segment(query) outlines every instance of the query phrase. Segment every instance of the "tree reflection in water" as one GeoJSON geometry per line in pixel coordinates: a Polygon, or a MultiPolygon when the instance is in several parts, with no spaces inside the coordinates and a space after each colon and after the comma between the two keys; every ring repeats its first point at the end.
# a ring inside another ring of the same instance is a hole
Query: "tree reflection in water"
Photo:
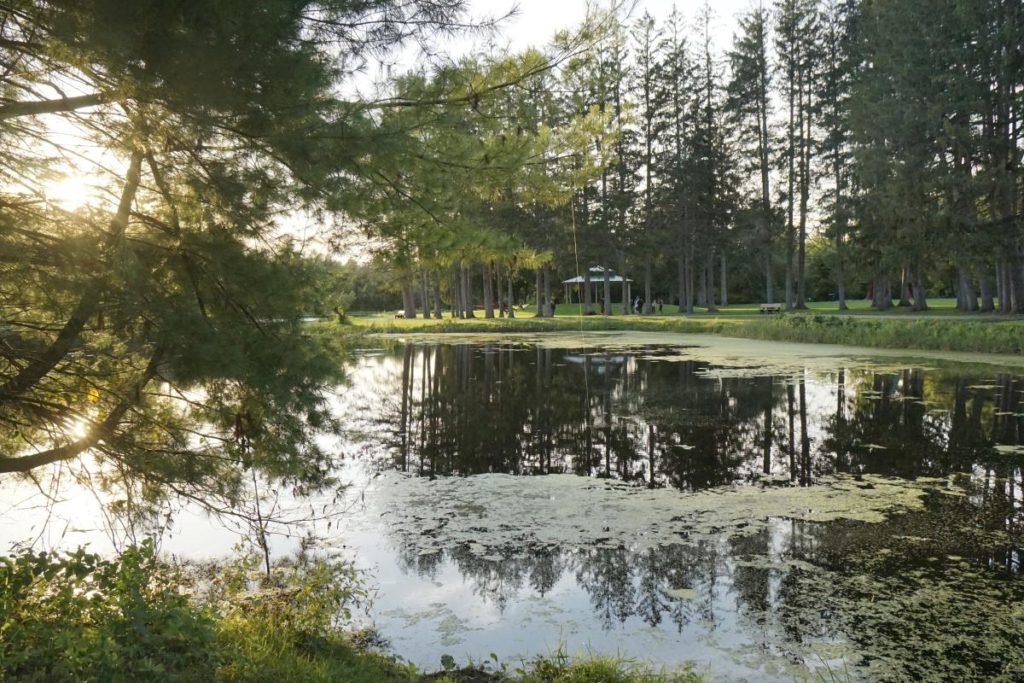
{"type": "Polygon", "coordinates": [[[399,349],[401,371],[377,388],[381,404],[369,411],[376,419],[362,427],[377,465],[430,477],[494,472],[521,475],[568,473],[692,491],[725,485],[806,486],[832,473],[876,474],[906,478],[960,476],[965,495],[929,494],[924,510],[895,515],[883,523],[774,521],[761,531],[717,541],[688,541],[637,551],[624,547],[511,548],[486,557],[460,546],[422,556],[414,545],[402,549],[404,570],[429,577],[443,562],[452,562],[480,598],[503,609],[526,591],[543,596],[567,578],[587,594],[595,617],[607,630],[632,620],[681,632],[697,622],[710,632],[725,613],[733,613],[759,649],[789,658],[806,642],[853,641],[864,665],[884,661],[896,677],[926,676],[937,670],[965,676],[1006,674],[1008,653],[1024,651],[1024,634],[1017,620],[982,615],[1024,601],[1020,577],[1022,502],[1022,379],[950,370],[837,368],[831,372],[798,371],[774,376],[755,372],[723,372],[705,362],[660,359],[658,348],[591,352],[500,343],[406,346],[399,349]],[[934,643],[966,629],[973,637],[959,641],[956,661],[936,661],[934,643]],[[931,595],[935,600],[908,601],[907,595],[931,595]]]}
{"type": "Polygon", "coordinates": [[[1007,450],[1022,443],[1021,379],[1002,373],[993,378],[919,369],[897,371],[836,368],[835,372],[817,376],[805,371],[785,376],[720,375],[708,362],[659,360],[656,349],[586,352],[496,343],[401,346],[401,373],[380,390],[380,404],[365,412],[374,416],[365,431],[385,447],[372,450],[382,466],[429,476],[499,472],[513,474],[572,473],[689,490],[767,479],[810,485],[816,477],[837,472],[881,474],[908,478],[972,472],[977,466],[1008,479],[1008,486],[1019,486],[1020,456],[1007,450]]]}

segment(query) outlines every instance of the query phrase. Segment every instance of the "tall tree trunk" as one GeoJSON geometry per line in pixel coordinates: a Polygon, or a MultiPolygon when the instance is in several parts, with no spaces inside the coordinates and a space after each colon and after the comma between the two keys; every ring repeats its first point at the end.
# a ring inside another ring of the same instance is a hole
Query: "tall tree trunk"
{"type": "Polygon", "coordinates": [[[505,317],[506,308],[503,303],[502,287],[503,279],[503,270],[500,263],[495,263],[494,270],[495,293],[497,314],[500,319],[505,317]]]}
{"type": "Polygon", "coordinates": [[[1007,314],[1011,312],[1011,304],[1012,298],[1010,276],[1010,264],[1004,259],[1000,261],[999,270],[1000,293],[999,294],[999,308],[1001,313],[1007,314]]]}
{"type": "Polygon", "coordinates": [[[685,265],[686,265],[686,275],[687,295],[686,299],[687,303],[686,307],[686,311],[689,315],[694,313],[694,289],[695,285],[694,278],[694,265],[695,261],[694,256],[694,247],[691,240],[689,247],[685,265]]]}
{"type": "Polygon", "coordinates": [[[423,312],[423,319],[428,320],[431,316],[430,289],[428,277],[426,269],[421,269],[420,273],[421,293],[421,297],[423,312]]]}
{"type": "Polygon", "coordinates": [[[927,311],[926,293],[923,284],[923,280],[920,267],[914,267],[912,278],[913,289],[912,310],[919,312],[927,311]]]}
{"type": "Polygon", "coordinates": [[[621,291],[620,291],[622,311],[622,315],[628,315],[630,312],[630,307],[631,303],[629,299],[629,294],[626,280],[627,276],[625,257],[624,252],[620,251],[618,255],[619,273],[621,279],[621,291]]]}
{"type": "Polygon", "coordinates": [[[462,296],[464,308],[464,317],[467,319],[475,318],[470,277],[470,267],[463,262],[461,265],[461,278],[462,296]]]}
{"type": "Polygon", "coordinates": [[[898,305],[900,307],[907,307],[911,306],[912,292],[913,285],[911,273],[909,267],[904,266],[901,271],[900,299],[898,305]]]}
{"type": "Polygon", "coordinates": [[[453,266],[449,272],[449,282],[452,299],[452,318],[464,318],[464,311],[462,303],[461,288],[461,266],[453,266]]]}
{"type": "Polygon", "coordinates": [[[583,293],[583,308],[582,315],[588,315],[592,314],[592,293],[590,273],[588,268],[584,274],[583,293]]]}
{"type": "Polygon", "coordinates": [[[722,307],[728,306],[727,272],[727,267],[726,256],[723,252],[721,256],[720,273],[720,279],[721,283],[720,288],[720,303],[722,307]]]}
{"type": "Polygon", "coordinates": [[[838,309],[841,311],[848,311],[848,306],[846,298],[845,279],[845,257],[844,242],[845,224],[837,230],[836,242],[837,254],[836,272],[838,309]]]}
{"type": "Polygon", "coordinates": [[[646,315],[652,313],[652,307],[651,303],[652,293],[652,259],[649,254],[645,257],[644,276],[644,285],[645,299],[643,311],[646,315]]]}
{"type": "Polygon", "coordinates": [[[415,298],[412,284],[407,277],[403,279],[401,287],[403,303],[403,316],[407,319],[414,319],[416,316],[416,311],[415,298]]]}
{"type": "Polygon", "coordinates": [[[537,268],[535,271],[535,285],[536,289],[535,306],[535,317],[545,317],[545,311],[543,287],[543,281],[542,268],[537,268]]]}
{"type": "Polygon", "coordinates": [[[552,300],[551,287],[551,265],[545,264],[543,268],[544,296],[544,313],[545,317],[554,317],[554,305],[552,300]]]}
{"type": "Polygon", "coordinates": [[[810,76],[805,69],[801,69],[800,83],[802,92],[806,92],[806,104],[803,100],[802,93],[800,98],[801,148],[800,173],[800,207],[797,282],[797,291],[796,308],[803,310],[807,308],[806,301],[806,249],[809,191],[811,179],[812,113],[812,104],[811,83],[805,83],[805,79],[809,80],[810,76]]]}
{"type": "Polygon", "coordinates": [[[698,289],[696,299],[697,306],[702,307],[707,306],[708,278],[706,264],[701,269],[700,277],[698,285],[698,289]]]}
{"type": "Polygon", "coordinates": [[[682,315],[686,313],[688,309],[688,304],[687,299],[688,291],[686,281],[686,268],[685,257],[681,252],[677,257],[677,274],[679,295],[678,296],[678,314],[682,315]]]}
{"type": "Polygon", "coordinates": [[[872,286],[872,308],[879,310],[889,310],[892,306],[891,284],[888,274],[883,273],[875,276],[872,286]]]}
{"type": "Polygon", "coordinates": [[[603,307],[602,314],[609,317],[612,313],[611,287],[610,272],[606,267],[603,274],[603,307]]]}
{"type": "Polygon", "coordinates": [[[992,282],[989,276],[989,271],[986,265],[981,266],[980,282],[979,282],[981,297],[981,302],[980,311],[985,312],[991,312],[995,310],[993,297],[992,282]]]}
{"type": "Polygon", "coordinates": [[[788,71],[789,86],[788,91],[788,105],[789,109],[788,126],[788,143],[787,156],[788,166],[787,191],[786,265],[785,284],[785,306],[787,310],[792,310],[794,305],[794,293],[795,223],[794,216],[795,212],[796,170],[796,133],[795,129],[796,119],[795,101],[796,97],[795,86],[795,72],[791,66],[788,71]]]}
{"type": "Polygon", "coordinates": [[[440,320],[443,318],[441,297],[440,290],[441,281],[439,272],[437,273],[434,279],[433,294],[434,300],[433,298],[434,315],[435,319],[440,320]]]}
{"type": "Polygon", "coordinates": [[[507,280],[508,302],[508,316],[511,320],[515,318],[515,313],[514,309],[515,305],[515,301],[513,285],[513,273],[511,268],[508,268],[506,274],[507,280]]]}
{"type": "Polygon", "coordinates": [[[978,305],[977,296],[972,284],[969,272],[962,264],[958,264],[957,268],[958,276],[958,289],[957,287],[958,301],[957,308],[962,311],[969,312],[973,312],[978,310],[978,305]]]}
{"type": "Polygon", "coordinates": [[[715,262],[714,249],[708,252],[707,261],[707,290],[706,294],[707,298],[707,312],[717,312],[715,296],[715,262]]]}
{"type": "Polygon", "coordinates": [[[759,219],[762,236],[764,240],[764,258],[766,285],[766,303],[774,303],[773,246],[771,221],[772,217],[770,185],[770,170],[771,164],[769,152],[769,134],[767,117],[768,101],[766,77],[759,77],[758,117],[759,139],[759,165],[761,184],[761,215],[759,219]]]}
{"type": "Polygon", "coordinates": [[[1008,249],[1008,256],[1006,269],[1008,273],[1007,282],[1007,287],[1009,291],[1009,312],[1016,314],[1024,313],[1024,259],[1021,255],[1019,246],[1014,245],[1008,249]]]}
{"type": "Polygon", "coordinates": [[[484,317],[487,319],[494,319],[494,296],[493,287],[494,277],[493,266],[490,261],[485,260],[482,265],[483,281],[483,291],[484,317]]]}

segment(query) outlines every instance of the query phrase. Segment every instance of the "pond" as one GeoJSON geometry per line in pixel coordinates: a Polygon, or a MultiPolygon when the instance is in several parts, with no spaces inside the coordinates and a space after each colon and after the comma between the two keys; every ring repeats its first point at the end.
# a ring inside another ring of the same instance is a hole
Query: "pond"
{"type": "MultiPolygon", "coordinates": [[[[990,364],[993,359],[955,359],[678,335],[592,334],[495,339],[401,340],[357,354],[333,404],[346,429],[336,448],[344,457],[338,476],[349,485],[342,499],[289,504],[343,508],[340,520],[307,522],[324,545],[353,557],[379,592],[367,618],[390,650],[427,669],[438,669],[442,653],[462,662],[496,656],[509,662],[557,651],[618,654],[668,668],[690,662],[713,678],[763,680],[1024,679],[1024,584],[1021,573],[1024,490],[1024,368],[990,364]]],[[[26,493],[0,517],[0,543],[42,533],[55,545],[94,540],[103,520],[85,522],[82,499],[62,513],[71,521],[55,532],[26,521],[34,505],[26,493]]],[[[202,515],[184,509],[169,523],[163,550],[192,557],[225,554],[233,541],[202,515]]],[[[280,538],[275,551],[286,552],[292,541],[280,538]]],[[[50,518],[61,518],[59,506],[49,505],[50,518]]]]}

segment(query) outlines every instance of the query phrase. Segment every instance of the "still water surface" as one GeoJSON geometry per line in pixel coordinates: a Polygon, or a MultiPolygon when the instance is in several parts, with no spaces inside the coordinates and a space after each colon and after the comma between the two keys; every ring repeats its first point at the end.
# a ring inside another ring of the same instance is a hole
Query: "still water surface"
{"type": "MultiPolygon", "coordinates": [[[[672,668],[688,661],[720,678],[764,681],[802,678],[897,680],[924,678],[1024,680],[1024,583],[1021,579],[1022,463],[1024,448],[1024,372],[997,366],[691,337],[591,335],[515,341],[471,340],[442,344],[415,341],[358,354],[334,402],[347,431],[335,448],[345,456],[339,476],[349,484],[341,526],[310,525],[328,547],[341,549],[365,569],[379,592],[368,618],[393,651],[427,669],[437,669],[441,653],[481,661],[492,653],[513,661],[555,651],[617,653],[672,668]]],[[[232,539],[187,509],[179,514],[164,550],[193,557],[226,553],[232,539]]],[[[10,510],[0,522],[0,541],[15,540],[26,528],[10,510]]],[[[65,545],[94,531],[81,521],[58,541],[65,545]]]]}

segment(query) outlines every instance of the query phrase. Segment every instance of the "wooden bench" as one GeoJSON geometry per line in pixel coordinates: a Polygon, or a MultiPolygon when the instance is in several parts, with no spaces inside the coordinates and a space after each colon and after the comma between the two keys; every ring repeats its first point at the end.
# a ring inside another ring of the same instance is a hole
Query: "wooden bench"
{"type": "Polygon", "coordinates": [[[782,312],[783,308],[783,304],[769,304],[765,303],[760,305],[760,313],[777,313],[782,312]]]}

